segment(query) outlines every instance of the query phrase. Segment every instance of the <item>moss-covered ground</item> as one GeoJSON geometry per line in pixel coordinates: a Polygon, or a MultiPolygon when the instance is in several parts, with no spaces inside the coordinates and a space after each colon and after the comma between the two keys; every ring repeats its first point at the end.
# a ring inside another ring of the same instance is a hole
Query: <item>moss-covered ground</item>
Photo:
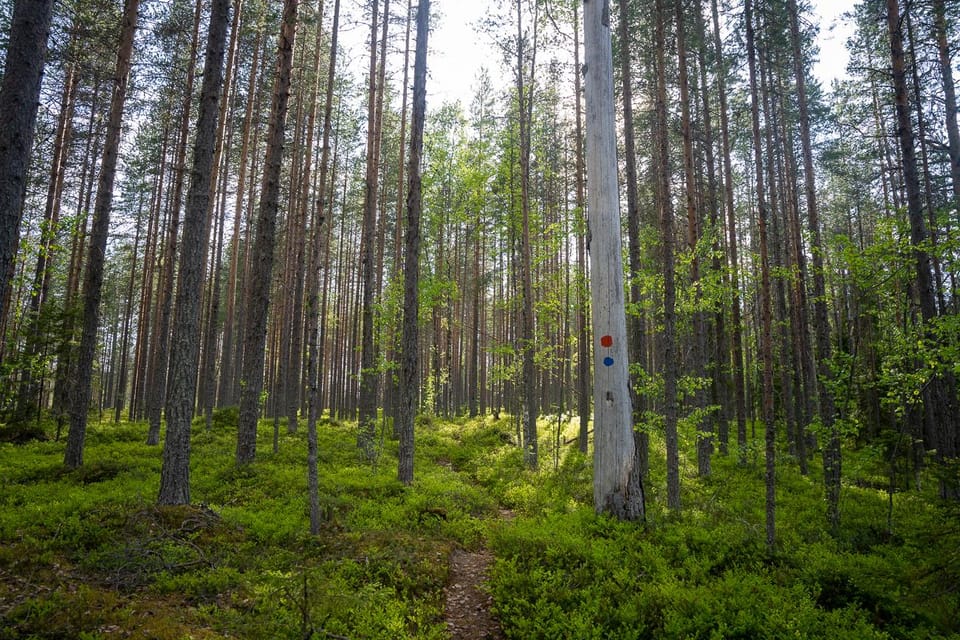
{"type": "Polygon", "coordinates": [[[893,494],[892,512],[882,485],[884,463],[871,451],[847,451],[841,531],[828,535],[818,474],[803,477],[786,459],[778,471],[778,544],[772,553],[764,543],[762,466],[737,467],[735,459],[715,456],[713,476],[701,480],[688,462],[683,469],[683,510],[671,514],[662,507],[664,468],[655,453],[648,488],[647,524],[622,524],[592,512],[591,461],[570,444],[554,450],[556,422],[542,424],[541,470],[525,471],[508,420],[419,421],[415,484],[408,489],[396,481],[396,444],[385,435],[376,465],[360,461],[354,424],[325,420],[320,425],[320,487],[324,526],[318,537],[308,535],[305,432],[280,434],[278,453],[272,453],[272,425],[262,425],[258,461],[244,469],[234,466],[235,412],[224,411],[209,432],[198,422],[193,435],[191,507],[156,507],[161,449],[145,445],[145,425],[91,423],[84,467],[72,472],[62,469],[63,443],[50,440],[0,446],[0,638],[446,638],[442,598],[451,549],[489,547],[495,557],[489,587],[505,634],[511,638],[960,638],[960,511],[936,500],[933,480],[925,493],[904,490],[893,494]]]}

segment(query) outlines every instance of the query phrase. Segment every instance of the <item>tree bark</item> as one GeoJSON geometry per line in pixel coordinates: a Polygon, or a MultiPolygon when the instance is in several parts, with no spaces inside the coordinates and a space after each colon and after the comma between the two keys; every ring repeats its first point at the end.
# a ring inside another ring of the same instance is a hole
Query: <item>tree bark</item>
{"type": "Polygon", "coordinates": [[[377,31],[380,0],[372,0],[372,13],[370,25],[366,165],[363,223],[361,237],[361,272],[362,300],[361,305],[360,388],[358,424],[358,446],[366,461],[372,461],[376,454],[374,445],[377,415],[378,384],[379,376],[376,370],[376,359],[374,333],[375,271],[375,242],[379,172],[378,141],[380,133],[377,129],[377,96],[382,87],[378,87],[377,46],[377,31]]]}
{"type": "Polygon", "coordinates": [[[27,170],[34,139],[35,126],[53,8],[53,0],[17,0],[14,4],[2,83],[0,87],[0,109],[5,121],[0,130],[0,317],[6,317],[17,249],[20,241],[20,225],[27,182],[27,170]]]}
{"type": "Polygon", "coordinates": [[[934,26],[937,42],[943,89],[944,93],[944,104],[948,137],[952,190],[957,223],[960,224],[960,128],[957,121],[958,111],[956,92],[951,63],[951,54],[947,37],[947,30],[944,0],[933,0],[934,26]]]}
{"type": "Polygon", "coordinates": [[[760,108],[757,85],[756,52],[753,19],[752,0],[744,0],[744,15],[749,76],[757,204],[757,226],[760,255],[760,274],[761,278],[760,297],[760,354],[762,369],[762,414],[765,430],[765,449],[766,539],[768,548],[772,549],[775,542],[775,462],[774,373],[772,343],[772,303],[767,231],[768,217],[763,162],[763,140],[761,136],[760,108]]]}
{"type": "Polygon", "coordinates": [[[613,67],[608,0],[589,0],[584,2],[585,76],[588,190],[588,207],[591,238],[592,299],[593,305],[594,351],[597,355],[594,389],[594,505],[597,512],[606,512],[624,520],[642,520],[645,515],[643,486],[637,462],[629,387],[627,334],[625,313],[619,208],[617,199],[618,181],[613,79],[613,67]]]}
{"type": "Polygon", "coordinates": [[[676,335],[676,296],[674,242],[674,225],[670,178],[670,162],[669,158],[666,74],[664,52],[666,48],[665,27],[669,14],[665,11],[663,1],[657,0],[655,4],[654,25],[656,80],[655,115],[657,130],[655,136],[655,164],[657,172],[657,184],[656,195],[660,221],[661,256],[664,282],[663,289],[663,314],[662,355],[664,418],[666,454],[667,505],[676,511],[680,506],[679,448],[677,428],[678,415],[677,387],[678,369],[676,335]]]}
{"type": "MultiPolygon", "coordinates": [[[[740,296],[738,242],[734,198],[734,182],[731,157],[732,149],[729,130],[729,111],[726,87],[726,67],[724,62],[717,0],[711,0],[713,31],[713,45],[719,68],[718,85],[723,163],[724,201],[727,221],[728,247],[728,257],[730,272],[730,291],[732,362],[731,372],[734,387],[733,391],[737,426],[738,460],[739,464],[746,464],[746,416],[744,358],[742,339],[743,329],[740,296]]],[[[721,441],[721,448],[725,447],[725,443],[721,441]]]]}
{"type": "MultiPolygon", "coordinates": [[[[903,177],[907,195],[907,210],[916,271],[916,294],[918,298],[925,337],[933,348],[939,341],[932,331],[932,325],[938,313],[931,265],[931,257],[924,247],[928,237],[924,218],[915,147],[915,140],[911,122],[909,97],[906,85],[906,72],[903,49],[902,26],[898,0],[887,0],[889,35],[898,131],[902,161],[903,177]]],[[[944,463],[957,457],[957,438],[956,385],[952,375],[935,371],[923,392],[927,437],[938,462],[944,463]]],[[[955,481],[951,482],[945,479],[941,481],[941,493],[956,498],[960,493],[955,481]]]]}
{"type": "Polygon", "coordinates": [[[576,205],[580,222],[577,237],[578,293],[577,316],[577,388],[579,421],[578,440],[579,449],[584,455],[588,452],[590,407],[590,351],[589,328],[587,317],[588,291],[587,238],[589,234],[586,218],[586,197],[582,93],[579,26],[580,20],[578,13],[579,2],[575,2],[574,7],[575,113],[575,171],[576,205]]]}
{"type": "Polygon", "coordinates": [[[417,15],[417,26],[410,147],[407,172],[409,182],[407,194],[407,215],[405,235],[404,276],[404,311],[403,316],[399,411],[399,454],[398,479],[409,486],[414,480],[414,425],[419,393],[419,300],[420,218],[422,203],[421,164],[426,106],[426,66],[430,4],[429,0],[420,0],[417,15]]]}
{"type": "Polygon", "coordinates": [[[200,317],[205,256],[205,229],[210,212],[212,175],[222,84],[226,37],[230,19],[231,0],[214,0],[211,11],[193,155],[193,163],[184,219],[177,286],[177,294],[172,332],[166,407],[166,437],[164,442],[158,503],[168,505],[190,504],[190,432],[194,408],[201,334],[200,317]]]}
{"type": "Polygon", "coordinates": [[[82,465],[88,413],[92,392],[92,370],[95,357],[100,316],[100,305],[104,275],[105,256],[125,101],[131,65],[131,57],[138,18],[139,0],[126,0],[121,24],[112,94],[92,222],[88,255],[84,278],[82,330],[70,411],[70,424],[64,462],[67,468],[76,468],[82,465]]]}
{"type": "Polygon", "coordinates": [[[523,439],[524,461],[528,468],[535,469],[538,464],[538,436],[537,432],[538,400],[535,357],[537,348],[536,343],[532,275],[532,256],[530,224],[530,174],[532,109],[534,96],[533,75],[535,69],[537,17],[533,18],[534,39],[531,47],[530,76],[529,87],[526,80],[524,44],[526,37],[522,25],[522,0],[517,0],[517,57],[516,78],[517,82],[521,197],[520,273],[522,306],[521,310],[520,345],[522,364],[521,370],[523,439]]]}
{"type": "Polygon", "coordinates": [[[289,95],[298,6],[298,0],[285,0],[277,52],[277,74],[273,93],[261,190],[261,198],[257,213],[255,237],[251,257],[252,265],[246,298],[248,305],[245,316],[240,405],[236,458],[237,464],[250,464],[256,457],[257,424],[261,410],[266,334],[274,260],[276,236],[276,218],[279,205],[280,179],[287,109],[289,95]]]}
{"type": "MultiPolygon", "coordinates": [[[[618,35],[620,42],[619,50],[622,91],[623,127],[626,183],[630,303],[635,307],[628,318],[628,349],[630,364],[637,367],[645,366],[645,320],[641,306],[642,292],[640,277],[642,266],[640,231],[641,225],[638,197],[637,159],[633,107],[633,96],[627,0],[618,0],[619,12],[618,35]]],[[[642,476],[647,477],[649,438],[647,432],[637,431],[635,435],[639,468],[642,476]]],[[[643,409],[641,397],[636,391],[641,381],[631,376],[630,390],[634,424],[641,423],[643,409]]]]}

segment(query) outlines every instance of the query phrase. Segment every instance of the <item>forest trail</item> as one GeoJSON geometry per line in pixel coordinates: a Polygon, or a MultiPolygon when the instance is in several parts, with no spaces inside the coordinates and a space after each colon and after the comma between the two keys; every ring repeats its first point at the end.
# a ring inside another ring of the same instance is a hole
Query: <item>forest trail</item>
{"type": "Polygon", "coordinates": [[[504,637],[498,621],[491,611],[492,597],[482,590],[482,584],[486,581],[488,568],[493,558],[492,554],[487,550],[471,552],[456,548],[450,556],[450,575],[445,591],[445,620],[453,640],[502,640],[504,637]]]}

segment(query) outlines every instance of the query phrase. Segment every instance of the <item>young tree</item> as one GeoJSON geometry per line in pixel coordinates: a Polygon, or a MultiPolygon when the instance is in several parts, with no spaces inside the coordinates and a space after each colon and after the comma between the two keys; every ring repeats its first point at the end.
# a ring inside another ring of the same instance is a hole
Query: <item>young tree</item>
{"type": "Polygon", "coordinates": [[[124,108],[131,65],[131,58],[139,11],[139,0],[126,0],[120,30],[112,94],[89,241],[88,255],[84,276],[82,330],[70,410],[70,423],[64,461],[65,467],[76,468],[82,465],[87,419],[92,393],[92,373],[96,350],[105,259],[124,108]]]}
{"type": "Polygon", "coordinates": [[[613,90],[613,67],[608,0],[584,1],[584,19],[587,168],[588,178],[588,208],[591,239],[592,305],[596,361],[594,380],[594,505],[597,512],[607,512],[623,520],[642,520],[645,516],[643,487],[637,463],[629,387],[628,356],[621,247],[615,117],[613,90]]]}
{"type": "Polygon", "coordinates": [[[17,249],[20,239],[20,225],[27,182],[27,167],[33,144],[35,126],[54,0],[17,0],[14,4],[2,83],[0,87],[0,110],[5,121],[0,128],[0,317],[5,316],[17,249]]]}
{"type": "Polygon", "coordinates": [[[419,273],[420,251],[420,214],[422,206],[422,194],[421,162],[426,105],[426,65],[430,2],[426,0],[420,0],[417,13],[417,36],[414,69],[413,105],[408,173],[407,220],[405,235],[404,298],[398,427],[400,442],[398,474],[399,481],[409,485],[413,482],[414,422],[419,395],[419,273]]]}
{"type": "Polygon", "coordinates": [[[246,298],[247,306],[243,333],[244,339],[236,460],[238,464],[250,464],[256,457],[257,423],[260,415],[267,327],[276,238],[276,220],[279,203],[281,170],[287,110],[292,70],[293,51],[297,24],[298,0],[284,0],[282,19],[277,51],[277,74],[274,85],[260,198],[256,222],[256,234],[252,248],[251,269],[246,298]]]}
{"type": "Polygon", "coordinates": [[[190,504],[189,468],[191,422],[193,415],[201,333],[200,326],[201,292],[206,252],[205,229],[210,211],[210,191],[222,83],[226,36],[230,20],[230,0],[214,0],[211,12],[193,155],[193,164],[185,214],[171,345],[165,417],[166,428],[158,503],[167,505],[190,504]]]}

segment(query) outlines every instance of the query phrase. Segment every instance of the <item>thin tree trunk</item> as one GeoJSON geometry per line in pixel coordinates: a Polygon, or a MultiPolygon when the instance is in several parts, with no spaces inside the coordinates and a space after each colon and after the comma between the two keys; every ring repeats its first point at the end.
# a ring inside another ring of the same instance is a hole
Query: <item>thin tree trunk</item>
{"type": "MultiPolygon", "coordinates": [[[[330,159],[331,126],[340,14],[340,0],[334,0],[328,72],[326,80],[321,157],[318,182],[319,188],[314,210],[310,252],[310,271],[313,278],[307,298],[308,354],[307,378],[308,382],[308,483],[311,535],[318,535],[320,531],[321,515],[319,505],[318,448],[317,421],[321,405],[322,336],[318,337],[318,325],[322,317],[321,310],[318,306],[319,284],[319,272],[324,251],[324,237],[332,222],[325,220],[327,201],[327,177],[330,159]]],[[[324,260],[325,279],[329,269],[329,260],[324,260]]],[[[324,286],[324,302],[328,289],[324,286]]],[[[325,248],[329,249],[328,237],[325,248]]]]}
{"type": "Polygon", "coordinates": [[[126,0],[121,24],[111,102],[93,216],[88,256],[84,277],[84,295],[82,329],[70,416],[70,425],[64,461],[65,467],[76,468],[82,465],[88,413],[92,392],[92,373],[97,344],[97,334],[100,317],[100,305],[104,274],[105,256],[125,101],[131,65],[131,57],[138,16],[139,0],[126,0]]]}
{"type": "Polygon", "coordinates": [[[746,464],[747,442],[744,361],[743,344],[742,340],[743,328],[741,312],[738,245],[734,198],[734,182],[731,157],[731,145],[729,129],[729,112],[726,88],[726,66],[724,62],[717,0],[711,0],[714,48],[719,70],[717,79],[720,108],[721,140],[722,145],[724,193],[728,239],[728,256],[730,271],[730,292],[731,324],[730,331],[732,347],[732,376],[734,388],[734,400],[737,426],[738,458],[739,464],[746,464]]]}
{"type": "MultiPolygon", "coordinates": [[[[581,453],[587,454],[589,438],[590,398],[590,347],[587,310],[588,286],[587,244],[588,230],[586,214],[586,199],[582,91],[579,30],[580,20],[578,14],[579,2],[574,2],[574,51],[575,69],[574,78],[575,100],[575,167],[576,205],[578,213],[577,254],[578,279],[577,330],[577,388],[579,421],[578,446],[581,453]]],[[[641,474],[646,470],[641,463],[641,474]]]]}
{"type": "Polygon", "coordinates": [[[934,26],[937,42],[943,89],[947,131],[948,135],[951,178],[955,212],[957,216],[956,222],[960,225],[960,128],[957,121],[958,109],[955,86],[952,69],[951,54],[948,42],[944,0],[933,0],[934,26]]]}
{"type": "Polygon", "coordinates": [[[298,0],[285,0],[277,52],[277,73],[273,93],[261,190],[261,197],[256,220],[256,230],[251,259],[251,276],[248,282],[247,308],[245,318],[240,403],[236,460],[239,465],[252,463],[256,456],[257,425],[261,410],[267,323],[273,270],[276,235],[276,218],[279,205],[281,168],[297,18],[298,0]]]}
{"type": "MultiPolygon", "coordinates": [[[[618,0],[619,12],[618,35],[620,42],[619,51],[622,92],[623,126],[626,182],[630,304],[635,308],[627,320],[628,332],[628,352],[631,365],[639,367],[645,363],[645,320],[641,306],[642,290],[640,275],[642,266],[640,233],[641,225],[638,197],[637,158],[636,154],[629,29],[627,0],[618,0]]],[[[649,435],[639,430],[636,434],[636,443],[639,469],[642,476],[646,477],[648,470],[649,435]]],[[[636,391],[640,383],[638,374],[632,377],[630,386],[634,425],[642,422],[643,406],[641,396],[636,391]]],[[[583,354],[584,362],[589,357],[583,354]]]]}
{"type": "MultiPolygon", "coordinates": [[[[692,376],[702,379],[706,379],[706,340],[708,327],[703,307],[698,247],[702,233],[700,215],[697,204],[697,186],[693,142],[686,35],[683,0],[674,0],[677,26],[676,42],[677,40],[684,166],[687,226],[687,249],[691,254],[690,285],[693,290],[692,347],[691,360],[692,376]]],[[[706,403],[705,390],[698,388],[694,397],[694,410],[698,412],[696,444],[699,476],[705,477],[711,474],[711,456],[713,452],[713,435],[711,426],[705,415],[706,403]]]]}
{"type": "Polygon", "coordinates": [[[676,300],[673,209],[671,199],[669,150],[667,136],[668,129],[665,57],[665,27],[669,14],[664,10],[663,0],[657,0],[655,4],[654,25],[656,80],[655,115],[657,126],[655,145],[655,164],[657,171],[657,196],[660,221],[660,236],[664,284],[663,303],[662,365],[664,385],[663,389],[667,476],[667,502],[670,509],[680,509],[679,447],[677,428],[677,382],[678,372],[676,334],[676,300]]]}
{"type": "Polygon", "coordinates": [[[810,130],[810,120],[808,107],[799,28],[799,13],[796,0],[788,0],[795,77],[800,120],[800,131],[808,225],[811,245],[813,278],[813,320],[816,348],[817,396],[819,400],[819,415],[826,434],[823,452],[824,480],[827,503],[827,520],[832,531],[837,532],[840,520],[839,505],[842,464],[839,435],[835,422],[835,407],[829,384],[832,379],[830,326],[828,317],[822,242],[810,130]]]}
{"type": "Polygon", "coordinates": [[[21,368],[15,420],[26,421],[38,414],[40,409],[38,394],[43,379],[37,380],[34,374],[34,361],[43,347],[40,324],[41,318],[41,309],[45,307],[48,298],[53,262],[58,252],[57,236],[60,217],[60,202],[63,189],[66,160],[70,142],[78,74],[72,63],[67,72],[60,106],[43,221],[41,225],[41,245],[38,252],[33,284],[30,291],[29,306],[25,322],[26,342],[21,360],[26,364],[21,368]]]}
{"type": "MultiPolygon", "coordinates": [[[[517,61],[516,74],[517,79],[521,198],[520,274],[522,303],[521,316],[521,333],[520,346],[522,362],[521,374],[523,391],[522,412],[524,461],[528,468],[535,469],[538,464],[538,448],[537,425],[538,410],[535,356],[537,349],[536,345],[532,275],[532,257],[530,223],[530,181],[531,135],[533,95],[533,74],[535,67],[536,46],[536,34],[531,48],[531,86],[527,86],[526,79],[524,43],[525,37],[522,20],[522,1],[517,0],[517,61]]],[[[533,27],[535,35],[537,27],[537,17],[533,16],[533,27]]]]}
{"type": "Polygon", "coordinates": [[[405,484],[412,484],[414,475],[414,425],[419,395],[419,300],[420,218],[422,204],[421,163],[426,107],[426,71],[430,0],[420,0],[417,15],[417,25],[410,149],[408,161],[407,221],[405,234],[404,301],[399,409],[399,452],[398,479],[405,484]]]}
{"type": "Polygon", "coordinates": [[[378,382],[380,377],[376,371],[376,360],[374,335],[375,267],[375,240],[377,209],[377,197],[379,174],[378,141],[380,133],[377,129],[378,68],[377,63],[377,31],[380,0],[372,0],[372,11],[369,48],[368,103],[365,188],[363,221],[361,239],[361,274],[362,282],[360,366],[359,375],[360,389],[358,425],[358,446],[366,461],[372,461],[376,455],[374,442],[377,416],[378,382]]]}
{"type": "Polygon", "coordinates": [[[760,254],[760,318],[761,329],[760,344],[762,367],[762,414],[765,430],[766,542],[771,551],[775,541],[775,439],[772,333],[772,310],[770,268],[767,233],[768,216],[764,175],[759,99],[758,95],[752,0],[744,0],[744,15],[749,73],[757,204],[758,239],[760,254]]]}
{"type": "Polygon", "coordinates": [[[227,278],[226,303],[220,379],[218,387],[218,406],[233,405],[237,400],[234,392],[238,360],[235,356],[234,340],[240,326],[236,319],[236,307],[241,289],[242,262],[240,252],[244,195],[244,186],[247,182],[248,160],[253,124],[254,105],[257,101],[254,96],[259,95],[256,90],[263,30],[258,29],[253,47],[253,57],[247,91],[247,102],[242,129],[238,177],[237,181],[238,187],[235,198],[230,265],[227,278]]]}
{"type": "Polygon", "coordinates": [[[147,412],[149,423],[147,445],[159,445],[161,426],[161,414],[166,395],[169,354],[170,317],[172,312],[175,273],[174,269],[177,253],[177,241],[179,233],[181,203],[186,171],[186,157],[189,134],[190,117],[202,11],[202,0],[197,0],[195,4],[192,39],[187,63],[186,80],[180,114],[180,125],[177,141],[177,155],[174,168],[176,174],[170,211],[167,243],[163,259],[164,266],[159,305],[159,326],[154,335],[155,347],[152,363],[152,383],[147,390],[147,412]]]}

